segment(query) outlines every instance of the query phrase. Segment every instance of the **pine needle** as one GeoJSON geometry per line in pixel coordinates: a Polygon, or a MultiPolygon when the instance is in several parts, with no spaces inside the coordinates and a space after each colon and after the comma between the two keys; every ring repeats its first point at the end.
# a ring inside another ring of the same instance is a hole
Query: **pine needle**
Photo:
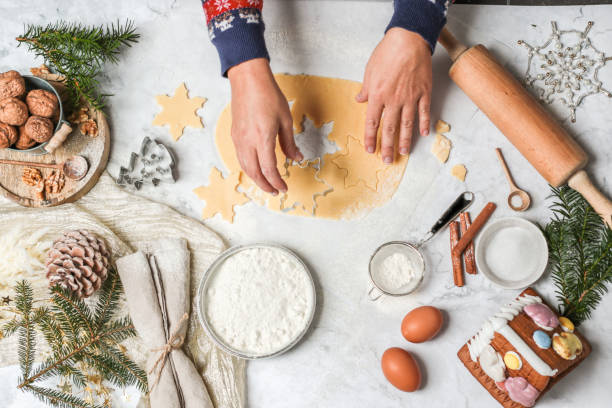
{"type": "Polygon", "coordinates": [[[553,217],[544,230],[549,245],[550,265],[559,303],[559,312],[570,319],[577,326],[590,318],[591,314],[608,290],[608,284],[612,282],[612,231],[579,193],[566,186],[552,189],[553,204],[551,206],[553,217]]]}

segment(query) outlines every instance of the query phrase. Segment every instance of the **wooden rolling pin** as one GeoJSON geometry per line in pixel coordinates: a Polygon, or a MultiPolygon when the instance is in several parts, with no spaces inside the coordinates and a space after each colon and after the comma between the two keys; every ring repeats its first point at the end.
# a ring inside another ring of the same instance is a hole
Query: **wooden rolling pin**
{"type": "Polygon", "coordinates": [[[584,151],[543,107],[514,77],[499,64],[482,44],[469,48],[457,41],[453,35],[445,28],[441,33],[438,41],[447,51],[450,57],[454,62],[449,71],[450,77],[494,124],[513,144],[551,185],[558,187],[566,183],[581,194],[612,228],[612,202],[595,187],[583,169],[588,159],[584,151]]]}

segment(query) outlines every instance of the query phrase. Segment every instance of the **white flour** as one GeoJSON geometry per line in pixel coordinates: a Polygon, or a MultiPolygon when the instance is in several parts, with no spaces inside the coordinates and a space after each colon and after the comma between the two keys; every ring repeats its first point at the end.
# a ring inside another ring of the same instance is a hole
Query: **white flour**
{"type": "Polygon", "coordinates": [[[414,264],[410,258],[406,254],[399,252],[395,252],[388,256],[381,262],[380,266],[373,277],[378,286],[387,292],[397,294],[411,291],[418,284],[422,277],[423,272],[421,268],[414,264]]]}
{"type": "Polygon", "coordinates": [[[283,349],[299,336],[308,324],[314,305],[314,295],[309,275],[302,265],[282,250],[273,248],[247,248],[235,254],[223,262],[209,283],[205,301],[205,313],[215,333],[228,345],[232,348],[246,354],[256,356],[269,354],[283,349]]]}

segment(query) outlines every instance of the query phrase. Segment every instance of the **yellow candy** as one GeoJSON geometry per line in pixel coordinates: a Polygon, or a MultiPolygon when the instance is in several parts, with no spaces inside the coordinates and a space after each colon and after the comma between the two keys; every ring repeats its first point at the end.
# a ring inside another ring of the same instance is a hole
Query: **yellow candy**
{"type": "Polygon", "coordinates": [[[565,317],[559,317],[559,321],[564,332],[573,332],[575,328],[574,323],[573,325],[572,321],[565,317]]]}
{"type": "Polygon", "coordinates": [[[567,332],[561,332],[563,333],[553,335],[552,345],[554,350],[558,355],[567,360],[571,360],[575,359],[577,355],[581,354],[583,349],[582,344],[580,340],[575,334],[567,332]]]}
{"type": "Polygon", "coordinates": [[[503,359],[505,364],[508,369],[515,370],[520,370],[522,366],[522,361],[520,357],[516,352],[512,351],[507,351],[509,352],[506,352],[503,359]]]}

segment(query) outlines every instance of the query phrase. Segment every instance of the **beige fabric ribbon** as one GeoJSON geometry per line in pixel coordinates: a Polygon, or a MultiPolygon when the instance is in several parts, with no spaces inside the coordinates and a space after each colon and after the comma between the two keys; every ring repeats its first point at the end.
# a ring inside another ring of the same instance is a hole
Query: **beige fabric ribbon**
{"type": "Polygon", "coordinates": [[[149,389],[148,395],[153,390],[160,380],[162,372],[169,357],[171,352],[174,350],[181,349],[185,340],[184,336],[180,335],[180,332],[184,323],[188,321],[189,315],[185,313],[177,325],[177,326],[165,345],[161,347],[149,350],[152,352],[160,352],[160,354],[153,366],[147,373],[151,375],[157,372],[156,379],[149,389]]]}

